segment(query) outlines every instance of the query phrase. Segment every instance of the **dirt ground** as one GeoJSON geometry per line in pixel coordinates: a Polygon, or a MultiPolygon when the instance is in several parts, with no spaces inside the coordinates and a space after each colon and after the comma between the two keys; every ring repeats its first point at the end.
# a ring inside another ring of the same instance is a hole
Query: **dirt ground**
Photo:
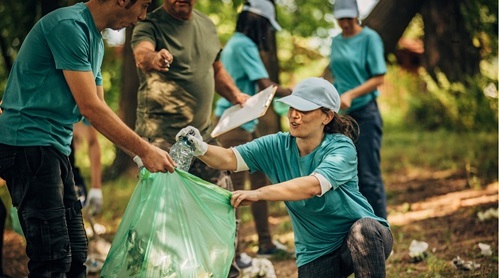
{"type": "MultiPolygon", "coordinates": [[[[385,181],[389,197],[389,220],[395,240],[393,253],[387,261],[387,277],[498,277],[498,221],[497,217],[498,197],[498,182],[484,185],[479,189],[470,189],[465,175],[446,172],[423,171],[416,173],[401,173],[392,177],[385,181]],[[417,263],[412,261],[409,255],[409,247],[412,240],[428,242],[427,257],[417,263]],[[453,267],[452,260],[458,256],[463,259],[481,265],[474,270],[464,270],[453,267]],[[490,244],[492,251],[491,257],[482,255],[477,243],[490,244]],[[495,209],[496,216],[480,221],[477,215],[489,209],[495,209]]],[[[25,245],[23,238],[8,229],[4,234],[3,265],[5,273],[13,277],[27,277],[26,267],[27,259],[24,251],[25,245]]],[[[277,277],[290,278],[297,277],[297,269],[293,259],[273,261],[277,277]]],[[[254,246],[256,239],[255,231],[252,223],[245,223],[241,228],[241,237],[247,246],[254,246]]],[[[292,248],[293,235],[290,233],[273,236],[292,248]]],[[[276,227],[283,221],[288,221],[288,216],[270,217],[271,226],[276,227]]],[[[252,247],[248,247],[244,250],[250,255],[254,255],[256,250],[252,247]]]]}

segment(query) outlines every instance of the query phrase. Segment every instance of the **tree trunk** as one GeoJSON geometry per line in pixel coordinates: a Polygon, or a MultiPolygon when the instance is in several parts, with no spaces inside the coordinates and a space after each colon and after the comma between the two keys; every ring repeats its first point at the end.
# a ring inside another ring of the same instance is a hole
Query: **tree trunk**
{"type": "Polygon", "coordinates": [[[422,8],[421,12],[425,26],[424,29],[425,34],[424,39],[425,51],[423,57],[423,65],[431,76],[437,81],[436,70],[442,71],[450,82],[463,81],[463,76],[473,76],[479,73],[479,64],[481,59],[480,55],[479,48],[475,47],[472,40],[472,36],[465,26],[466,22],[460,9],[461,1],[449,0],[442,0],[438,1],[426,1],[422,8]]]}
{"type": "MultiPolygon", "coordinates": [[[[126,30],[125,42],[123,46],[123,60],[121,84],[121,92],[119,102],[118,116],[122,119],[125,124],[133,130],[135,127],[137,103],[137,93],[139,85],[139,80],[136,71],[136,67],[132,49],[130,45],[133,27],[128,27],[126,30]]],[[[115,147],[116,151],[116,155],[112,165],[106,172],[105,180],[113,179],[124,173],[129,169],[136,166],[131,157],[129,156],[119,148],[115,147]]]]}
{"type": "Polygon", "coordinates": [[[380,0],[366,19],[361,24],[376,30],[383,40],[385,49],[385,55],[387,55],[394,52],[397,46],[398,41],[402,36],[407,27],[413,18],[420,10],[424,2],[428,2],[423,0],[404,0],[402,5],[401,0],[380,0]]]}
{"type": "Polygon", "coordinates": [[[436,71],[440,70],[445,74],[449,81],[462,81],[464,76],[473,76],[479,72],[480,53],[479,48],[474,46],[472,39],[471,31],[466,28],[466,21],[461,10],[464,1],[446,0],[407,0],[402,3],[398,0],[380,0],[366,19],[363,24],[377,31],[382,38],[385,49],[385,55],[395,52],[398,42],[412,19],[418,12],[422,15],[424,26],[424,46],[425,50],[422,56],[422,65],[436,81],[436,71]]]}

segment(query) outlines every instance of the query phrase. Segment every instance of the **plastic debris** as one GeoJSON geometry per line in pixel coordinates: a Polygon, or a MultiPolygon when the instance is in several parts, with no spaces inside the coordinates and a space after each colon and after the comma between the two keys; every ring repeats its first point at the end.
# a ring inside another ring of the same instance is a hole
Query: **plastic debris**
{"type": "Polygon", "coordinates": [[[491,256],[492,254],[491,246],[487,244],[482,243],[478,243],[478,247],[480,248],[481,252],[482,255],[487,256],[491,256]]]}
{"type": "Polygon", "coordinates": [[[239,268],[242,269],[249,267],[252,265],[252,259],[254,259],[247,254],[248,253],[243,252],[236,258],[236,262],[239,268]]]}
{"type": "Polygon", "coordinates": [[[106,227],[98,223],[94,223],[93,228],[91,227],[86,227],[85,230],[88,238],[89,237],[97,237],[98,235],[102,235],[106,233],[106,227]]]}
{"type": "Polygon", "coordinates": [[[87,275],[89,274],[98,273],[101,269],[104,263],[104,260],[97,259],[89,256],[86,261],[85,264],[87,267],[87,275]]]}
{"type": "Polygon", "coordinates": [[[469,271],[478,269],[482,265],[472,262],[474,261],[466,261],[457,256],[452,260],[452,264],[456,269],[469,271]]]}
{"type": "Polygon", "coordinates": [[[428,248],[429,244],[423,241],[412,240],[412,241],[409,248],[409,255],[411,259],[411,262],[419,262],[428,256],[427,255],[426,251],[428,248]]]}
{"type": "Polygon", "coordinates": [[[107,255],[109,252],[111,245],[111,243],[100,237],[96,237],[98,238],[93,238],[89,239],[88,246],[88,255],[85,264],[87,267],[87,274],[92,273],[98,273],[101,269],[103,265],[107,255]]]}
{"type": "Polygon", "coordinates": [[[170,155],[177,165],[177,168],[182,170],[188,172],[192,162],[194,150],[194,147],[186,137],[182,136],[175,144],[173,144],[170,150],[170,155]]]}
{"type": "Polygon", "coordinates": [[[265,258],[254,258],[253,257],[251,266],[246,268],[242,269],[242,278],[254,278],[258,277],[265,278],[275,278],[276,276],[275,271],[273,265],[271,261],[265,258]]]}
{"type": "Polygon", "coordinates": [[[499,216],[499,208],[491,208],[485,211],[481,211],[477,213],[477,216],[480,221],[484,221],[489,219],[496,218],[496,220],[499,216]]]}

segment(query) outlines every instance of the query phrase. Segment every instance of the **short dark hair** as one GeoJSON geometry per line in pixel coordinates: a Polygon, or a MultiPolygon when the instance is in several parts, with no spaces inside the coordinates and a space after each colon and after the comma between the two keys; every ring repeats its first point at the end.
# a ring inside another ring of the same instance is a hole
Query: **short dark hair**
{"type": "Polygon", "coordinates": [[[124,8],[128,8],[127,9],[132,6],[138,1],[136,0],[131,0],[129,4],[125,6],[127,7],[124,8]]]}

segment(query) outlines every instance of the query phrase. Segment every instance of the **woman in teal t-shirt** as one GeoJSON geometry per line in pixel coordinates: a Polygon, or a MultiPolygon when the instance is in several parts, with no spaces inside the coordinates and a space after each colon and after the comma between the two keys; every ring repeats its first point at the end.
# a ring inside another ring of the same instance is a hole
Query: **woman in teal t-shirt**
{"type": "Polygon", "coordinates": [[[288,113],[290,132],[267,135],[240,146],[228,149],[206,144],[195,128],[188,127],[180,131],[177,137],[185,136],[193,130],[195,135],[187,135],[195,147],[195,155],[212,168],[236,171],[262,171],[274,184],[254,190],[233,192],[231,202],[236,208],[242,205],[249,205],[260,200],[275,201],[284,201],[291,219],[295,237],[296,254],[299,277],[346,277],[352,273],[357,277],[386,277],[385,262],[392,250],[393,241],[388,222],[384,219],[375,215],[372,208],[358,189],[357,158],[354,142],[359,128],[351,117],[338,114],[340,98],[333,84],[321,78],[308,78],[297,84],[291,95],[280,100],[291,107],[288,113]]]}
{"type": "Polygon", "coordinates": [[[359,14],[356,0],[336,0],[334,7],[334,15],[342,32],[333,38],[331,45],[330,63],[329,68],[334,81],[334,85],[341,96],[341,110],[356,120],[360,127],[360,133],[356,144],[358,156],[358,167],[359,187],[361,192],[367,199],[373,208],[376,215],[387,219],[386,194],[382,178],[380,152],[381,148],[383,123],[377,102],[379,92],[378,87],[383,84],[386,71],[383,42],[377,32],[366,26],[361,26],[358,19],[359,14]]]}

